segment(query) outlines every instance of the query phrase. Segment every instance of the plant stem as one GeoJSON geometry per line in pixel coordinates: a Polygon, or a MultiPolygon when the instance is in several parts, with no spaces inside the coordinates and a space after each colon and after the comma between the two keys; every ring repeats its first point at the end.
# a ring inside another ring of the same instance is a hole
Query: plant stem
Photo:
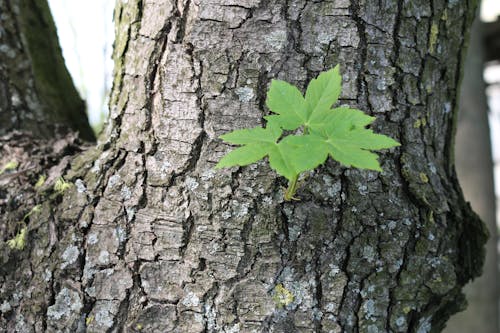
{"type": "Polygon", "coordinates": [[[285,201],[289,201],[294,199],[294,196],[296,192],[297,188],[297,182],[299,174],[296,174],[289,182],[288,187],[285,192],[284,197],[285,201]]]}

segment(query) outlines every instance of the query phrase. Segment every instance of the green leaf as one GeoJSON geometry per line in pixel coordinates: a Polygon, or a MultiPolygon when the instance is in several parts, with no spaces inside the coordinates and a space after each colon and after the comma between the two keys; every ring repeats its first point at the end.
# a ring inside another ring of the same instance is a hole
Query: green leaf
{"type": "Polygon", "coordinates": [[[269,161],[271,168],[281,175],[290,180],[294,179],[298,174],[298,173],[290,162],[289,157],[293,152],[288,146],[281,144],[276,144],[270,148],[269,153],[269,161]]]}
{"type": "Polygon", "coordinates": [[[316,115],[313,116],[310,122],[311,129],[327,128],[327,129],[333,126],[336,130],[354,128],[352,127],[363,128],[372,123],[375,119],[375,117],[370,116],[359,110],[346,107],[340,107],[320,112],[316,115]]]}
{"type": "Polygon", "coordinates": [[[288,130],[294,130],[306,122],[307,118],[306,109],[306,104],[304,98],[299,90],[294,86],[286,82],[279,80],[272,80],[269,91],[268,91],[266,103],[271,111],[278,114],[265,117],[269,122],[275,122],[280,125],[281,128],[288,130]]]}
{"type": "Polygon", "coordinates": [[[235,166],[243,166],[254,163],[266,156],[269,150],[264,144],[250,144],[236,149],[230,152],[221,159],[216,166],[216,168],[219,168],[235,166]]]}
{"type": "Polygon", "coordinates": [[[316,137],[309,135],[295,136],[291,135],[284,138],[280,141],[280,145],[284,146],[287,152],[289,152],[288,157],[290,164],[298,174],[305,171],[314,169],[325,162],[328,156],[328,152],[322,142],[318,142],[316,137]]]}
{"type": "Polygon", "coordinates": [[[375,133],[366,127],[376,119],[359,110],[346,107],[331,108],[340,95],[341,79],[338,65],[334,68],[321,74],[310,82],[304,98],[297,88],[283,81],[272,80],[266,103],[274,114],[265,117],[267,124],[266,128],[256,128],[237,130],[221,136],[224,141],[241,146],[230,152],[220,160],[216,167],[242,166],[253,163],[267,156],[272,169],[289,180],[289,186],[285,193],[285,200],[292,200],[296,190],[298,177],[301,172],[314,169],[325,162],[329,156],[346,166],[382,171],[374,150],[390,148],[400,144],[388,136],[375,133]],[[283,130],[294,130],[302,126],[304,135],[289,135],[282,138],[283,130]]]}
{"type": "Polygon", "coordinates": [[[247,144],[267,142],[275,143],[281,135],[281,130],[277,127],[272,126],[268,126],[268,128],[254,127],[256,128],[236,130],[232,132],[220,136],[225,142],[242,145],[247,144]]]}
{"type": "Polygon", "coordinates": [[[399,143],[389,137],[380,134],[376,134],[370,129],[364,127],[376,119],[366,115],[359,110],[344,108],[338,108],[333,110],[327,120],[323,125],[317,124],[312,128],[311,138],[312,144],[323,146],[332,158],[347,166],[353,166],[358,168],[382,171],[377,160],[377,155],[369,151],[388,148],[399,146],[399,143]]]}
{"type": "Polygon", "coordinates": [[[220,160],[216,167],[217,168],[236,166],[244,166],[255,162],[263,158],[277,145],[277,141],[281,135],[282,131],[277,124],[270,124],[265,128],[258,127],[250,129],[245,129],[237,130],[221,136],[220,138],[229,143],[244,145],[230,152],[220,160]]]}
{"type": "Polygon", "coordinates": [[[307,88],[305,96],[307,107],[307,115],[308,117],[315,113],[330,109],[337,100],[341,91],[341,77],[339,71],[339,65],[330,70],[322,73],[315,79],[311,80],[307,88]]]}

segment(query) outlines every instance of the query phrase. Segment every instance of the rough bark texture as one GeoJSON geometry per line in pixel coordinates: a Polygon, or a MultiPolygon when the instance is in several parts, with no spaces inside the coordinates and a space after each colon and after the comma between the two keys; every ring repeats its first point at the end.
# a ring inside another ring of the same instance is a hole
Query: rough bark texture
{"type": "Polygon", "coordinates": [[[114,54],[116,72],[110,105],[110,119],[101,143],[59,169],[74,185],[62,195],[52,194],[48,183],[40,211],[29,216],[27,247],[22,252],[3,248],[0,284],[0,326],[26,332],[209,332],[439,332],[450,315],[463,307],[462,285],[481,271],[485,233],[483,225],[463,199],[455,175],[451,151],[458,86],[465,42],[475,5],[469,1],[383,1],[229,0],[143,1],[118,1],[115,13],[117,39],[114,54]],[[382,173],[345,168],[331,161],[304,180],[298,194],[300,201],[283,202],[283,183],[264,162],[249,167],[215,171],[212,166],[230,148],[216,137],[233,129],[261,125],[266,114],[265,94],[271,78],[280,78],[303,87],[312,77],[340,62],[344,80],[341,103],[355,106],[377,117],[374,128],[399,140],[403,146],[381,154],[382,173]]]}
{"type": "Polygon", "coordinates": [[[53,138],[55,129],[68,126],[75,131],[79,131],[82,138],[93,141],[95,137],[85,114],[85,106],[74,86],[71,78],[65,66],[56,34],[56,29],[46,0],[0,0],[0,135],[16,130],[31,131],[37,138],[53,138]]]}

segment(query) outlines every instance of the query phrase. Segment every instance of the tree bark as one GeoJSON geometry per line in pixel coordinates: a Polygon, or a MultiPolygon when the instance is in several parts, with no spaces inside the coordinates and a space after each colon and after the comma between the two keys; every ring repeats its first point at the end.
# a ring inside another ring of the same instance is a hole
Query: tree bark
{"type": "Polygon", "coordinates": [[[455,175],[452,150],[458,88],[468,32],[475,11],[474,1],[393,1],[223,0],[148,1],[131,0],[116,3],[115,78],[110,100],[110,118],[101,143],[56,169],[75,185],[61,193],[54,193],[48,180],[43,193],[38,195],[41,208],[28,217],[28,242],[22,252],[3,247],[0,286],[0,326],[24,332],[315,332],[440,332],[450,315],[463,308],[462,285],[481,273],[486,233],[482,223],[464,200],[455,175]],[[217,137],[233,129],[261,125],[266,114],[265,95],[271,79],[279,78],[304,87],[312,77],[340,63],[344,81],[341,101],[378,117],[372,128],[397,139],[403,145],[381,154],[382,173],[345,168],[331,160],[304,179],[298,193],[301,201],[283,202],[284,180],[276,176],[264,161],[248,167],[215,171],[214,165],[230,148],[217,137]]]}
{"type": "Polygon", "coordinates": [[[38,138],[51,138],[55,136],[54,131],[68,127],[74,131],[79,131],[81,138],[93,142],[95,138],[85,112],[85,104],[80,97],[65,66],[57,37],[55,26],[46,0],[0,0],[0,136],[15,130],[19,130],[31,132],[38,138]]]}

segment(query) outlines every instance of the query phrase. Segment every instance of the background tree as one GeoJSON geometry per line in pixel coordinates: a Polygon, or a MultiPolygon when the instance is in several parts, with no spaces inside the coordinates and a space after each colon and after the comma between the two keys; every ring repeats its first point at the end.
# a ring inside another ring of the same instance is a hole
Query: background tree
{"type": "Polygon", "coordinates": [[[46,1],[34,0],[24,1],[0,1],[1,24],[0,79],[0,135],[16,130],[31,131],[36,137],[47,138],[53,137],[56,125],[65,125],[71,129],[80,133],[80,137],[91,141],[95,139],[85,113],[85,105],[79,96],[64,63],[56,33],[56,29],[46,1]]]}
{"type": "Polygon", "coordinates": [[[498,300],[497,283],[498,279],[497,250],[497,231],[495,213],[495,199],[493,173],[493,168],[490,133],[488,121],[488,107],[483,76],[485,58],[483,25],[478,16],[472,27],[470,44],[464,67],[464,74],[460,97],[460,110],[458,115],[456,141],[455,145],[457,174],[466,199],[470,201],[472,207],[487,225],[491,235],[486,246],[486,256],[482,276],[464,288],[468,304],[467,309],[455,316],[447,323],[446,332],[452,333],[459,332],[475,332],[494,333],[498,331],[498,300]]]}
{"type": "MultiPolygon", "coordinates": [[[[68,157],[80,148],[72,135],[48,142],[23,140],[12,134],[3,137],[2,163],[14,158],[20,162],[17,169],[3,175],[3,223],[2,236],[5,241],[26,227],[25,246],[18,250],[2,244],[0,273],[0,326],[21,332],[66,331],[113,332],[123,330],[153,332],[440,332],[449,316],[463,306],[462,286],[481,271],[485,233],[483,225],[463,199],[455,174],[452,150],[458,86],[468,30],[475,11],[475,1],[314,1],[300,0],[148,1],[130,0],[116,5],[115,78],[110,100],[110,118],[99,144],[73,157],[68,157]],[[267,112],[264,96],[273,77],[304,87],[311,78],[339,63],[344,77],[341,102],[362,109],[377,117],[373,129],[397,139],[403,145],[380,156],[383,173],[348,169],[330,161],[305,180],[298,194],[300,201],[283,202],[283,182],[263,163],[244,168],[214,171],[213,166],[229,148],[217,136],[237,128],[258,126],[267,112]],[[31,188],[43,171],[47,181],[31,188]]],[[[26,15],[25,1],[9,1],[11,8],[19,7],[19,17],[26,15]]]]}

